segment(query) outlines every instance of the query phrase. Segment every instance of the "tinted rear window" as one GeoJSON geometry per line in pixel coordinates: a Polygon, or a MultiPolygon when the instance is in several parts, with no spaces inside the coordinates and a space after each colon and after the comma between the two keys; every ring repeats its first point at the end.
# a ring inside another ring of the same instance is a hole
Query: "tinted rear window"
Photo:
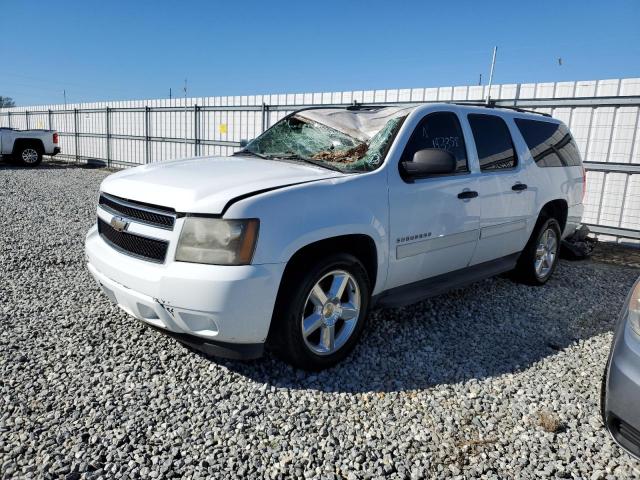
{"type": "Polygon", "coordinates": [[[517,159],[511,136],[507,126],[503,119],[497,116],[481,114],[469,114],[468,118],[476,145],[481,171],[497,170],[515,168],[517,159]]]}
{"type": "Polygon", "coordinates": [[[515,119],[515,122],[528,146],[531,154],[538,166],[545,167],[577,166],[581,165],[580,155],[577,146],[568,129],[565,125],[542,121],[523,119],[515,119]]]}

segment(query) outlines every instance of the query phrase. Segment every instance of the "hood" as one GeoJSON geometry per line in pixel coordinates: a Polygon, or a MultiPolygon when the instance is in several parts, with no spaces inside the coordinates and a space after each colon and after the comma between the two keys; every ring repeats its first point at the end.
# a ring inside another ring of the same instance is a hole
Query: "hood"
{"type": "Polygon", "coordinates": [[[101,185],[101,191],[123,198],[155,205],[173,208],[178,212],[220,214],[230,200],[256,192],[306,182],[344,176],[341,173],[307,164],[238,156],[239,157],[203,157],[146,165],[121,171],[106,178],[101,185]]]}

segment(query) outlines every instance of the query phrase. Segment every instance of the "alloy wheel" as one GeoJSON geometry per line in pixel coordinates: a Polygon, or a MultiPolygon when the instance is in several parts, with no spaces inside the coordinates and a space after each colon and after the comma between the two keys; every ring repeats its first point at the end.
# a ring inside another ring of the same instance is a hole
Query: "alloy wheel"
{"type": "Polygon", "coordinates": [[[536,249],[535,260],[535,268],[536,276],[540,279],[546,278],[550,273],[556,259],[558,248],[558,242],[557,235],[554,229],[548,227],[542,234],[539,239],[538,245],[536,249]]]}
{"type": "Polygon", "coordinates": [[[38,154],[36,150],[32,148],[27,148],[22,151],[21,156],[21,157],[24,162],[24,163],[31,164],[36,163],[38,159],[38,154]]]}
{"type": "Polygon", "coordinates": [[[306,345],[313,353],[323,356],[334,353],[345,345],[355,330],[360,315],[361,301],[361,292],[355,277],[343,270],[336,270],[328,273],[318,280],[308,295],[305,303],[301,321],[302,334],[306,345]]]}

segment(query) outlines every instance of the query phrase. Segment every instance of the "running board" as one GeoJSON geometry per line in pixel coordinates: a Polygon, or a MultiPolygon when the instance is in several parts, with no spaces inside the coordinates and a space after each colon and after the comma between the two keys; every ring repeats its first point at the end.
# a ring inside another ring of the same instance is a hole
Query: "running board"
{"type": "Polygon", "coordinates": [[[518,252],[507,256],[462,269],[391,289],[373,297],[373,305],[383,307],[400,307],[419,302],[431,297],[445,293],[449,291],[511,270],[515,268],[520,252],[518,252]]]}

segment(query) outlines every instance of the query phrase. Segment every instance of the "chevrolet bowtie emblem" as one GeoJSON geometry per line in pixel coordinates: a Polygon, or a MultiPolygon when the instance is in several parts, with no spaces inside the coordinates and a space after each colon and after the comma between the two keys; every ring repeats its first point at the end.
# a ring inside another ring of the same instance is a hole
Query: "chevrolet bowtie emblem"
{"type": "Polygon", "coordinates": [[[113,229],[119,232],[125,231],[129,225],[130,224],[121,217],[115,216],[111,218],[110,224],[113,229]]]}

